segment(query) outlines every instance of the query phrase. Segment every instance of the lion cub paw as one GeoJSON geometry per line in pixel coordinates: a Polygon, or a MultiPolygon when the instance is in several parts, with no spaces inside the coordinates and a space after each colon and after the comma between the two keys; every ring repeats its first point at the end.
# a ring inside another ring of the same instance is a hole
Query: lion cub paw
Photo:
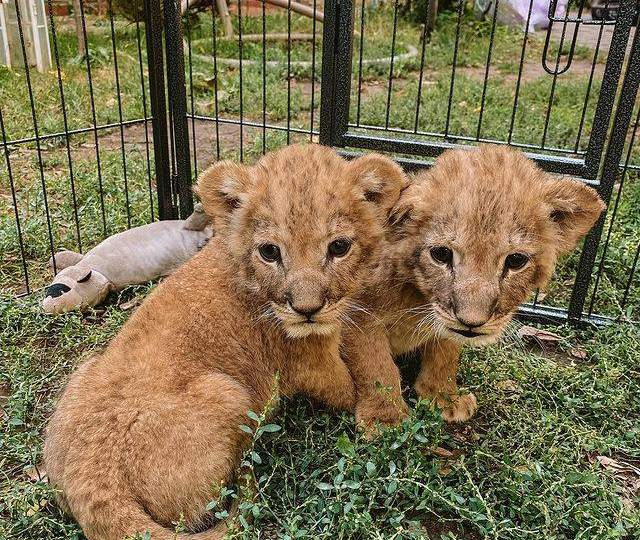
{"type": "Polygon", "coordinates": [[[385,400],[375,399],[370,400],[360,400],[356,406],[356,421],[358,426],[364,433],[366,439],[370,440],[379,434],[379,425],[391,427],[401,424],[403,420],[409,416],[407,408],[404,402],[400,405],[396,403],[391,403],[385,400]]]}
{"type": "Polygon", "coordinates": [[[464,394],[448,395],[445,397],[440,397],[436,399],[437,404],[441,409],[441,413],[444,420],[448,422],[463,422],[467,421],[473,417],[477,409],[477,400],[473,393],[464,394]]]}

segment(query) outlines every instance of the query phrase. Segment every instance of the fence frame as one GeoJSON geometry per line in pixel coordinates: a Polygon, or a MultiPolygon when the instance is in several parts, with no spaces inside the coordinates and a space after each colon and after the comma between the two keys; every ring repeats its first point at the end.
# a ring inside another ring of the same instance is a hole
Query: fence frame
{"type": "MultiPolygon", "coordinates": [[[[0,105],[0,141],[8,170],[27,293],[30,288],[9,152],[9,147],[34,142],[40,164],[40,174],[47,220],[46,224],[51,254],[54,250],[41,151],[41,142],[58,137],[65,137],[78,232],[78,249],[82,251],[77,213],[69,136],[93,133],[102,198],[98,131],[117,127],[121,130],[125,192],[127,187],[123,126],[139,123],[151,123],[159,219],[185,218],[193,211],[192,174],[189,118],[195,147],[195,119],[201,117],[188,109],[185,66],[186,58],[180,4],[175,0],[142,0],[144,9],[150,116],[144,104],[144,119],[123,120],[120,106],[120,122],[97,125],[87,44],[84,49],[93,115],[93,125],[70,130],[67,121],[53,15],[49,14],[65,130],[58,133],[39,133],[28,67],[24,64],[35,135],[7,141],[0,105]]],[[[483,141],[512,145],[511,134],[498,141],[480,138],[480,126],[476,138],[448,132],[433,134],[418,130],[419,92],[415,130],[389,128],[389,112],[385,126],[373,126],[373,133],[358,121],[350,123],[354,63],[353,50],[357,34],[354,29],[357,0],[331,0],[324,3],[320,92],[319,131],[313,131],[313,109],[310,137],[319,134],[319,143],[336,148],[343,156],[352,157],[366,149],[412,156],[395,159],[409,172],[432,166],[426,158],[433,158],[450,148],[468,148],[483,141]]],[[[513,143],[548,172],[571,175],[595,188],[606,203],[610,202],[619,176],[640,83],[640,40],[637,31],[631,41],[631,28],[636,16],[636,0],[621,0],[617,21],[601,24],[614,26],[594,112],[592,129],[584,146],[571,157],[569,148],[549,148],[543,140],[541,145],[513,143]]],[[[603,215],[585,238],[567,308],[556,308],[534,302],[520,308],[521,317],[545,323],[607,324],[617,319],[592,313],[600,272],[589,305],[585,311],[600,247],[609,244],[603,237],[607,216],[603,215]]],[[[582,7],[576,17],[555,18],[553,0],[548,17],[555,24],[563,24],[563,41],[567,22],[575,23],[566,70],[575,46],[578,25],[599,23],[581,17],[582,7]]],[[[241,150],[243,125],[273,129],[267,125],[263,109],[263,124],[243,121],[241,108],[241,150]]],[[[542,63],[546,72],[555,77],[563,70],[550,71],[545,62],[550,36],[548,31],[542,63]]],[[[117,56],[112,14],[110,10],[114,60],[117,56]]],[[[394,54],[392,45],[389,90],[390,96],[394,54]]],[[[143,97],[145,85],[140,52],[140,66],[143,97]]],[[[87,37],[81,0],[82,32],[87,37]]],[[[24,37],[21,32],[22,53],[26,60],[24,37]]],[[[639,246],[633,265],[632,276],[639,258],[639,246]]],[[[152,220],[153,199],[149,174],[152,220]]],[[[297,131],[287,123],[286,133],[297,131]]],[[[489,58],[485,75],[485,87],[489,71],[489,58]]],[[[393,25],[397,22],[397,0],[393,25]]],[[[232,121],[219,118],[216,111],[215,121],[232,121]]],[[[239,6],[237,17],[241,20],[242,12],[239,6]]],[[[23,18],[18,7],[19,24],[23,18]]],[[[315,56],[315,21],[313,50],[315,56]]],[[[237,39],[242,46],[241,31],[237,39]]],[[[359,25],[364,24],[364,11],[359,25]]],[[[147,132],[147,163],[149,149],[147,132]]],[[[455,55],[452,77],[455,73],[455,55]]]]}
{"type": "MultiPolygon", "coordinates": [[[[533,151],[523,152],[548,172],[571,175],[597,189],[604,202],[609,203],[616,179],[640,81],[640,44],[635,33],[626,72],[622,75],[631,28],[636,16],[635,0],[621,0],[594,115],[593,125],[584,159],[543,154],[533,151]]],[[[436,157],[447,149],[470,147],[467,143],[490,142],[507,144],[507,141],[495,141],[451,136],[447,138],[464,143],[448,141],[424,141],[354,133],[349,128],[354,30],[355,0],[334,0],[324,4],[319,143],[341,149],[352,148],[413,155],[418,159],[397,158],[404,169],[410,171],[429,167],[431,163],[422,159],[436,157]]],[[[146,22],[154,38],[152,45],[155,53],[163,31],[166,38],[167,83],[162,96],[162,55],[149,53],[149,71],[158,73],[151,91],[156,93],[156,108],[153,115],[155,144],[156,131],[160,131],[158,144],[163,144],[162,160],[156,160],[159,198],[165,205],[161,217],[187,217],[193,207],[190,176],[191,170],[181,17],[174,0],[163,0],[164,24],[159,21],[157,2],[146,22]],[[168,114],[162,111],[161,101],[168,101],[168,114]],[[164,155],[166,144],[171,152],[164,155]]],[[[519,312],[523,318],[554,324],[570,323],[602,326],[611,322],[611,318],[583,312],[606,219],[604,213],[584,241],[568,310],[531,303],[522,306],[519,312]]],[[[549,17],[555,24],[569,21],[553,16],[553,1],[549,17]]],[[[343,151],[344,156],[353,156],[359,153],[343,151]]],[[[153,0],[145,0],[145,5],[154,4],[153,0]]]]}
{"type": "MultiPolygon", "coordinates": [[[[626,134],[629,127],[640,80],[640,44],[635,33],[617,105],[614,110],[632,24],[637,16],[634,0],[622,0],[620,6],[606,63],[593,123],[593,128],[584,160],[552,156],[531,152],[523,152],[549,172],[572,175],[595,188],[606,203],[610,201],[625,145],[626,134]],[[609,134],[610,119],[613,115],[614,121],[609,134]]],[[[426,142],[349,132],[355,0],[338,0],[325,5],[325,11],[321,103],[320,143],[336,147],[352,147],[370,150],[409,154],[419,157],[436,157],[449,148],[464,148],[469,146],[450,142],[426,142]]],[[[585,238],[568,309],[531,304],[522,306],[519,312],[524,318],[541,322],[560,324],[568,322],[604,325],[610,322],[610,318],[583,312],[606,219],[604,212],[597,223],[585,238]]],[[[431,166],[426,161],[399,159],[399,163],[407,170],[417,170],[431,166]]],[[[501,141],[474,141],[479,142],[505,142],[501,141]]]]}

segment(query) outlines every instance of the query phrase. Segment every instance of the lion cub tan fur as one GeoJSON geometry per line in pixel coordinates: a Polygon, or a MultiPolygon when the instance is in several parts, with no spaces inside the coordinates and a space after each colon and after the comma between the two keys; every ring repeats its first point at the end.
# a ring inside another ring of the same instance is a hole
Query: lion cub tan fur
{"type": "Polygon", "coordinates": [[[353,410],[356,396],[353,381],[338,351],[342,318],[351,310],[349,300],[360,290],[378,254],[388,213],[407,181],[400,168],[386,158],[373,154],[348,163],[324,146],[290,147],[264,157],[252,167],[222,161],[203,173],[196,187],[208,214],[213,217],[217,236],[197,255],[161,284],[145,301],[103,352],[87,361],[72,376],[47,427],[44,459],[50,480],[60,491],[61,504],[75,517],[90,540],[117,540],[128,534],[150,532],[153,538],[172,537],[172,524],[182,519],[189,532],[177,538],[221,539],[227,526],[223,523],[212,526],[205,506],[215,495],[215,487],[231,480],[248,437],[238,426],[251,423],[246,411],[260,411],[271,398],[277,373],[280,394],[305,393],[333,407],[353,410]]]}
{"type": "Polygon", "coordinates": [[[447,421],[465,421],[476,411],[476,400],[472,393],[458,393],[456,385],[456,373],[461,346],[490,344],[498,338],[518,307],[537,289],[547,284],[559,256],[570,251],[595,223],[605,207],[595,190],[577,181],[552,177],[519,152],[505,147],[481,146],[472,150],[451,150],[444,153],[430,170],[415,175],[392,212],[393,227],[382,262],[377,270],[378,289],[370,291],[363,303],[376,306],[375,317],[360,316],[359,323],[370,339],[364,340],[358,332],[346,332],[345,352],[360,394],[357,414],[362,422],[371,424],[376,418],[390,424],[397,421],[404,415],[404,405],[399,397],[400,379],[390,356],[418,349],[421,355],[421,369],[414,386],[418,394],[426,398],[435,398],[447,421]],[[392,400],[378,392],[376,381],[391,389],[392,400]]]}

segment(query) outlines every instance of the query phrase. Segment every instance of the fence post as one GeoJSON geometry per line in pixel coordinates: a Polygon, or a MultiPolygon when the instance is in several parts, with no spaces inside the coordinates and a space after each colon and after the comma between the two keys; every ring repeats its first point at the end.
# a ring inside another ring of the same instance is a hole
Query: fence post
{"type": "Polygon", "coordinates": [[[347,130],[349,115],[352,68],[352,57],[354,13],[355,7],[353,0],[337,0],[325,3],[323,29],[323,41],[321,87],[320,131],[319,140],[321,144],[332,146],[344,146],[342,139],[347,130]]]}
{"type": "Polygon", "coordinates": [[[144,0],[144,10],[146,45],[149,74],[150,99],[152,119],[152,130],[154,154],[154,163],[158,201],[159,219],[163,220],[175,218],[171,192],[171,178],[168,145],[168,133],[162,38],[163,28],[161,7],[157,0],[144,0]]]}
{"type": "MultiPolygon", "coordinates": [[[[630,56],[624,77],[605,156],[600,182],[597,190],[602,199],[608,204],[615,184],[620,162],[627,138],[627,134],[634,108],[640,82],[640,44],[637,31],[634,36],[630,56]]],[[[581,319],[604,226],[606,213],[603,214],[586,237],[580,259],[568,311],[569,320],[575,322],[581,319]]]]}
{"type": "Polygon", "coordinates": [[[191,171],[185,75],[183,40],[181,20],[181,13],[174,0],[164,0],[164,9],[166,40],[167,68],[169,108],[173,138],[171,142],[175,161],[175,176],[180,218],[185,219],[193,210],[193,197],[191,187],[191,171]]]}

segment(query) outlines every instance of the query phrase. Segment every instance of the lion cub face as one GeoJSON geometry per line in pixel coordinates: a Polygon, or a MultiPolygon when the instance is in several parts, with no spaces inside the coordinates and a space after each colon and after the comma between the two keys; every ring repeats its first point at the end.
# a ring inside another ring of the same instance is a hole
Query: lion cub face
{"type": "Polygon", "coordinates": [[[326,147],[310,145],[288,147],[263,157],[253,167],[222,161],[201,174],[197,188],[207,214],[213,217],[216,234],[222,237],[230,255],[229,266],[235,270],[237,280],[263,315],[277,324],[291,337],[300,338],[314,334],[325,335],[339,330],[341,319],[348,318],[348,311],[355,308],[349,298],[357,292],[370,267],[376,260],[389,211],[408,182],[402,170],[389,159],[378,155],[370,155],[348,162],[326,147]]]}
{"type": "Polygon", "coordinates": [[[548,281],[558,256],[571,250],[579,239],[590,229],[605,207],[594,190],[576,181],[552,177],[518,152],[504,147],[483,146],[473,150],[456,150],[445,152],[432,169],[416,176],[394,210],[394,218],[404,233],[399,245],[405,273],[425,296],[434,331],[439,335],[455,341],[480,345],[494,341],[500,334],[518,306],[536,289],[548,281]]]}

